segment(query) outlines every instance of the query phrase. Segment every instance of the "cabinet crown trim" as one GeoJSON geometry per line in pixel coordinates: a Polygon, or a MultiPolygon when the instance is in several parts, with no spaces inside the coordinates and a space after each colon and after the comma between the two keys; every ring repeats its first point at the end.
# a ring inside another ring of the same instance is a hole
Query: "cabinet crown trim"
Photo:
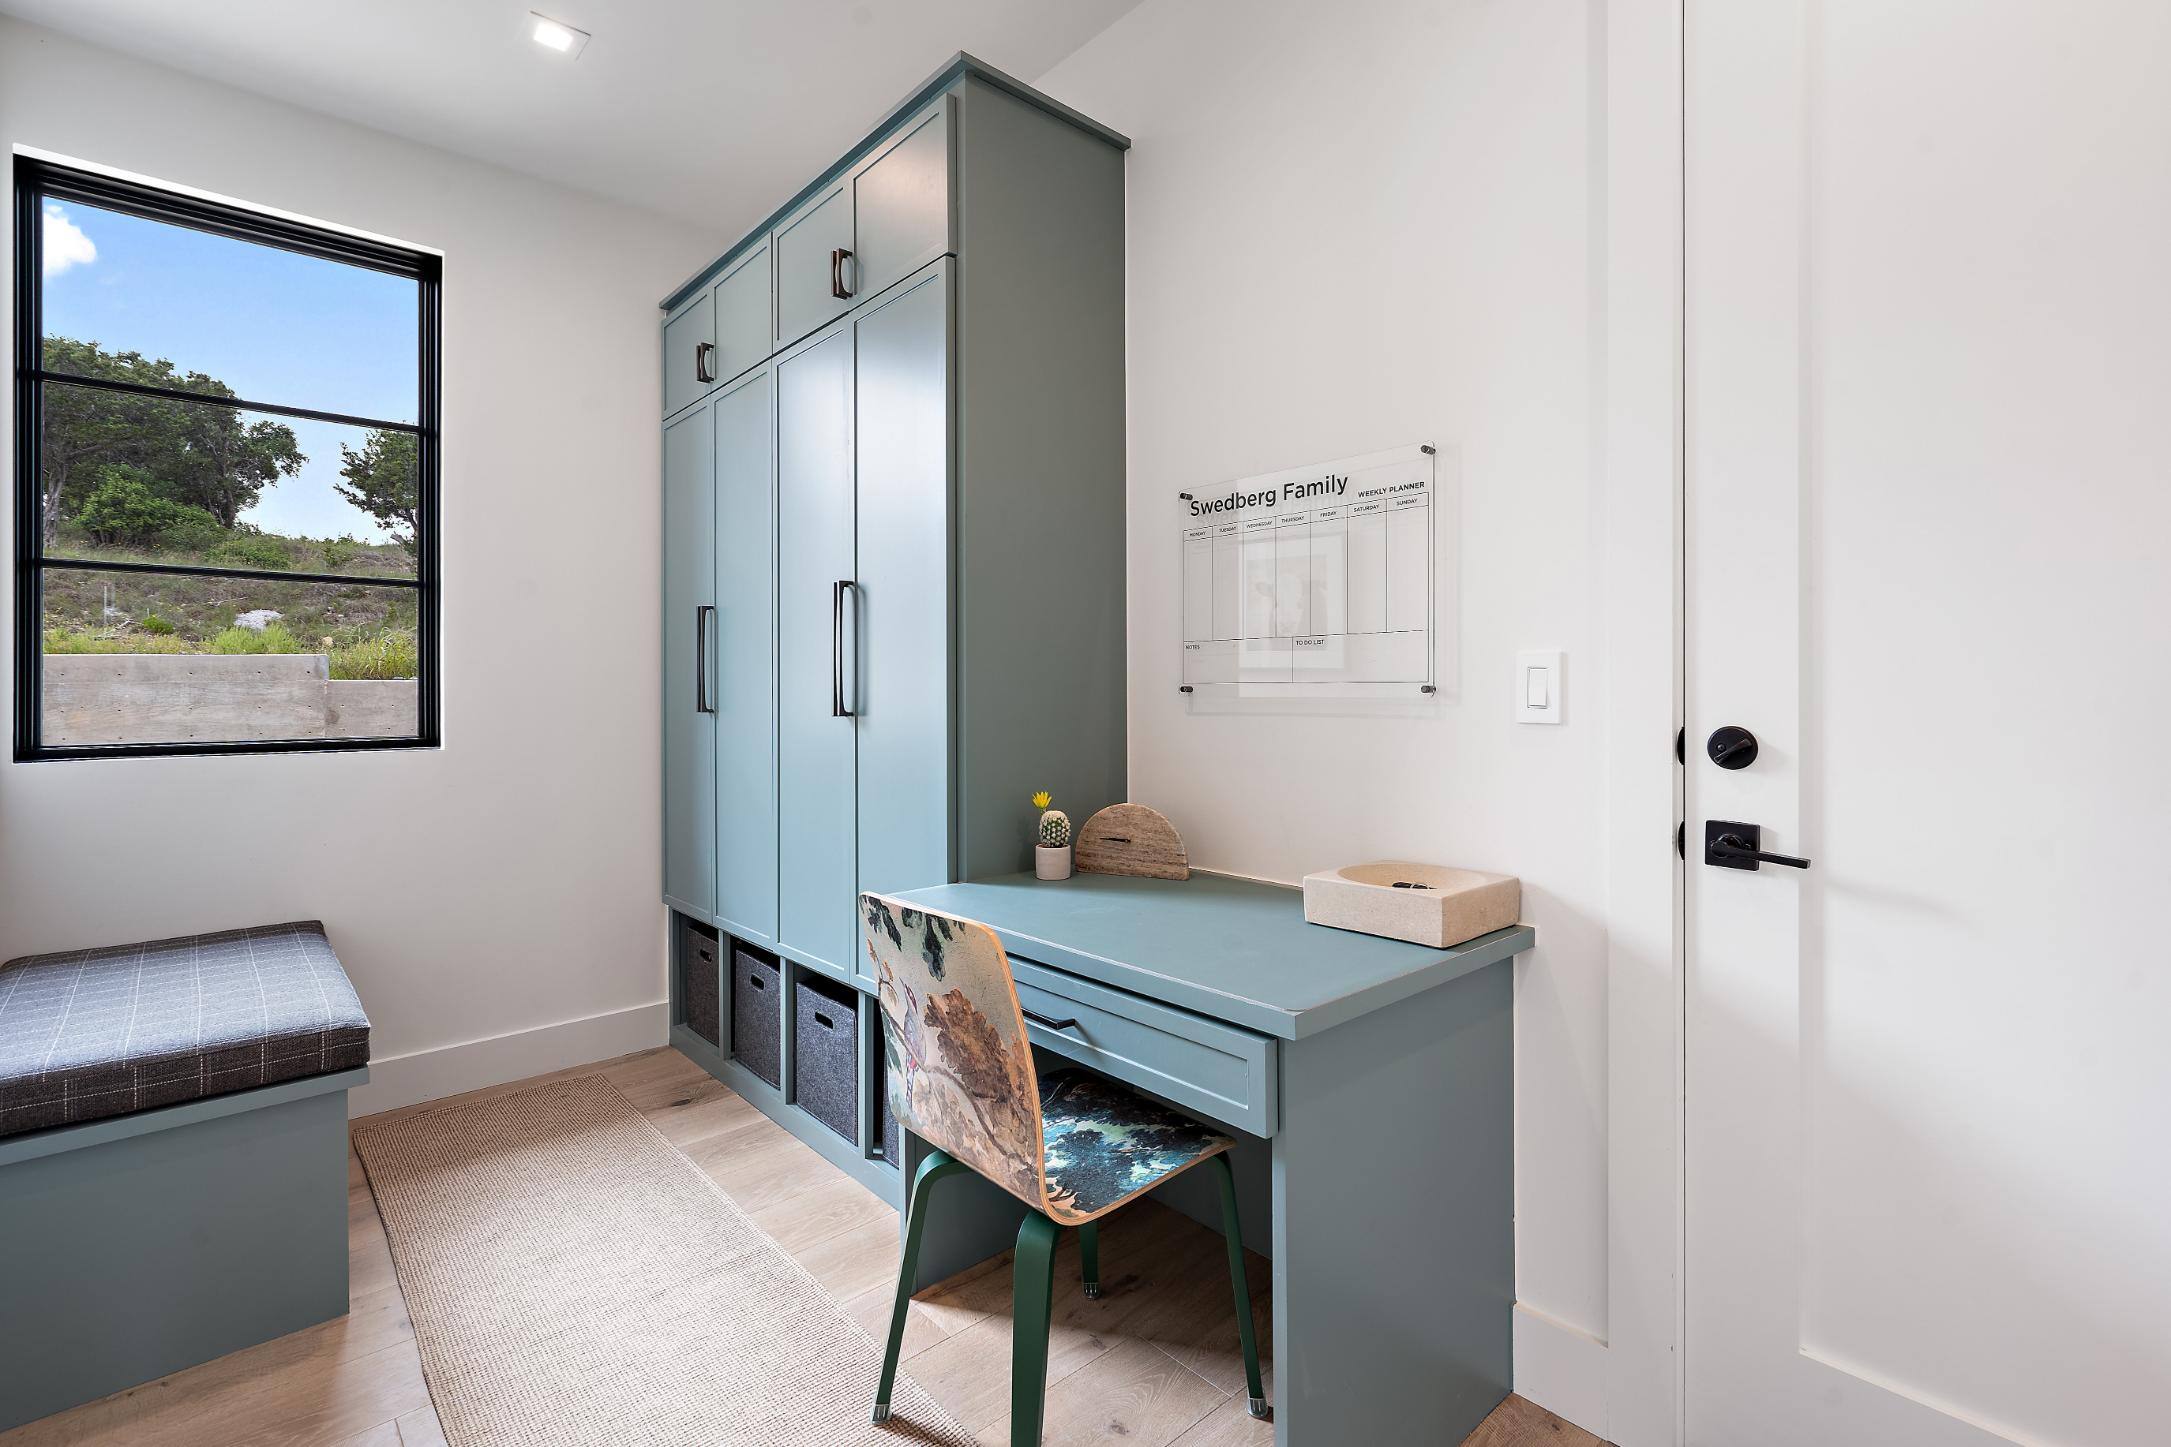
{"type": "Polygon", "coordinates": [[[1119,150],[1129,150],[1131,139],[962,50],[889,112],[851,149],[773,211],[721,255],[672,291],[659,305],[661,312],[672,313],[768,236],[772,229],[824,186],[830,184],[887,139],[929,103],[967,79],[976,78],[1105,141],[1119,150]]]}

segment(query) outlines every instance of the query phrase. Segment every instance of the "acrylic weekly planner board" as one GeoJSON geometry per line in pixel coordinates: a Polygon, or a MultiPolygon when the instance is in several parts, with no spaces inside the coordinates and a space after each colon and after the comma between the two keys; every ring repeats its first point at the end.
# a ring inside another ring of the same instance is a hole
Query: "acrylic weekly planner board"
{"type": "Polygon", "coordinates": [[[1435,457],[1431,446],[1419,444],[1184,491],[1180,494],[1182,683],[1187,692],[1211,690],[1262,696],[1393,696],[1432,691],[1435,457]]]}

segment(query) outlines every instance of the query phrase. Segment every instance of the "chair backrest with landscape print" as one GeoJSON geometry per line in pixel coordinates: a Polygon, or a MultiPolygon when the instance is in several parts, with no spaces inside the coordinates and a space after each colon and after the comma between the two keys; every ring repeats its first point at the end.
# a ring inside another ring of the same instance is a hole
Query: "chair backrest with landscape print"
{"type": "Polygon", "coordinates": [[[871,892],[860,897],[864,943],[875,977],[885,1044],[888,1099],[898,1123],[1039,1210],[1046,1210],[1039,1083],[1006,952],[993,930],[976,921],[913,907],[871,892]]]}

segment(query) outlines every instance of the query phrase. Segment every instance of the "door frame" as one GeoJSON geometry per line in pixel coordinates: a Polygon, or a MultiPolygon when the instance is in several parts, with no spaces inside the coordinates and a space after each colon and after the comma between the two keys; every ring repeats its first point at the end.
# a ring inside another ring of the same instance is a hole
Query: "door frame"
{"type": "Polygon", "coordinates": [[[1517,1313],[1517,1389],[1622,1447],[1680,1443],[1685,1426],[1685,1009],[1683,862],[1674,850],[1674,831],[1683,818],[1682,769],[1675,752],[1683,717],[1684,286],[1685,0],[1605,0],[1592,6],[1592,115],[1603,348],[1602,430],[1595,465],[1601,469],[1606,679],[1604,694],[1607,1024],[1607,1336],[1603,1342],[1517,1313]]]}

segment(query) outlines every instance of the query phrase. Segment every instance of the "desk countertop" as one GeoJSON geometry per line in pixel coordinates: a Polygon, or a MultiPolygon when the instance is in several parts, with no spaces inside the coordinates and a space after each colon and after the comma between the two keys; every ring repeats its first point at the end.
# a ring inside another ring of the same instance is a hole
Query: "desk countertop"
{"type": "Polygon", "coordinates": [[[904,892],[899,899],[985,922],[1018,957],[1267,1034],[1296,1040],[1411,996],[1534,947],[1534,930],[1522,924],[1443,950],[1307,923],[1298,889],[1196,871],[1186,882],[1079,873],[1066,881],[1042,881],[1027,873],[904,892]]]}

